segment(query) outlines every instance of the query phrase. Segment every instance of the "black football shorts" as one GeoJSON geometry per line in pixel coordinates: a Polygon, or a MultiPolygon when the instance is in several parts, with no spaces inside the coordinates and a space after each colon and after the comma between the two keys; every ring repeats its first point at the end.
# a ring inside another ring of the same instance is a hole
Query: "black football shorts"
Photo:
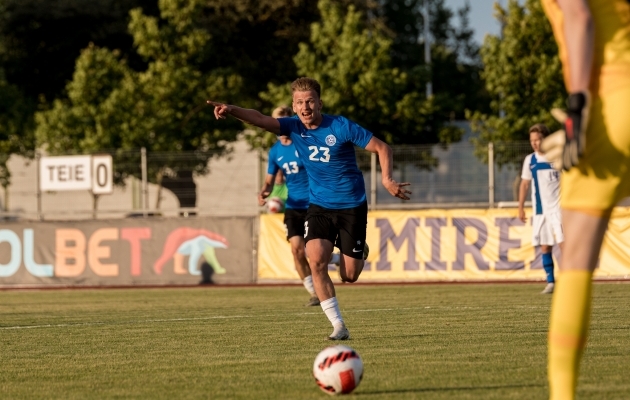
{"type": "Polygon", "coordinates": [[[307,210],[305,209],[285,209],[284,218],[284,224],[287,237],[288,241],[291,237],[298,236],[304,237],[305,229],[305,221],[307,210]]]}
{"type": "Polygon", "coordinates": [[[312,204],[309,206],[306,216],[304,235],[306,242],[313,239],[326,239],[338,247],[341,253],[356,259],[362,259],[366,236],[367,226],[367,214],[368,210],[367,201],[358,207],[346,209],[328,209],[312,204]]]}

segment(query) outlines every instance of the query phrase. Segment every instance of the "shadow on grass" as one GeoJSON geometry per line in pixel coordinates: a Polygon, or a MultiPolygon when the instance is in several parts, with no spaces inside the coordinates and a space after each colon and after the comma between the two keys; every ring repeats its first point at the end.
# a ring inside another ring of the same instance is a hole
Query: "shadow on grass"
{"type": "Polygon", "coordinates": [[[529,388],[541,388],[545,385],[531,384],[525,384],[519,385],[513,384],[515,385],[502,385],[480,386],[456,387],[430,388],[421,388],[399,389],[386,390],[366,391],[361,391],[353,393],[356,396],[382,395],[383,394],[408,393],[438,392],[459,391],[485,390],[500,389],[529,388]]]}

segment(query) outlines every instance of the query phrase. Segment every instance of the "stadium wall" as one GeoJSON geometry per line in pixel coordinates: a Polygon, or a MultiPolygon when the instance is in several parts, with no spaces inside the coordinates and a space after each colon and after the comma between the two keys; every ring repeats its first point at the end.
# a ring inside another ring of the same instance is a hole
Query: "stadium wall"
{"type": "Polygon", "coordinates": [[[159,218],[82,221],[78,222],[25,222],[5,223],[0,226],[0,287],[168,285],[188,285],[203,282],[208,283],[243,284],[255,282],[253,262],[253,230],[255,219],[244,217],[199,217],[183,219],[165,219],[159,218]]]}
{"type": "MultiPolygon", "coordinates": [[[[379,281],[477,281],[500,280],[544,280],[545,276],[540,253],[532,245],[531,209],[526,223],[519,221],[517,209],[463,209],[435,210],[417,211],[373,211],[368,214],[367,242],[370,246],[370,254],[360,278],[360,282],[379,281]]],[[[273,281],[287,281],[299,279],[292,262],[289,245],[286,240],[281,215],[261,215],[258,258],[258,282],[273,281]]],[[[595,274],[598,278],[627,279],[630,274],[630,208],[620,207],[615,210],[604,244],[599,266],[595,274]]],[[[556,245],[553,253],[557,262],[561,254],[556,245]]]]}

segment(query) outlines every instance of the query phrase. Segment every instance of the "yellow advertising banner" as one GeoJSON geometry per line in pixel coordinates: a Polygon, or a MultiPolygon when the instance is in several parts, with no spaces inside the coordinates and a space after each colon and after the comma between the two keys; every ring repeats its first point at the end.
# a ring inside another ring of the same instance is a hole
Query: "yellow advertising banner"
{"type": "MultiPolygon", "coordinates": [[[[472,209],[442,210],[434,209],[415,211],[373,211],[368,214],[367,241],[370,247],[370,254],[360,278],[361,282],[372,281],[453,281],[476,280],[544,280],[545,275],[539,249],[532,246],[531,209],[525,223],[519,221],[517,209],[494,209],[484,210],[472,209]]],[[[258,260],[258,280],[295,280],[299,278],[294,266],[289,243],[286,239],[282,214],[261,215],[258,260]]],[[[613,214],[595,276],[602,278],[627,278],[630,274],[630,208],[616,208],[613,214]]],[[[558,246],[554,246],[554,257],[557,263],[562,254],[558,246]]]]}

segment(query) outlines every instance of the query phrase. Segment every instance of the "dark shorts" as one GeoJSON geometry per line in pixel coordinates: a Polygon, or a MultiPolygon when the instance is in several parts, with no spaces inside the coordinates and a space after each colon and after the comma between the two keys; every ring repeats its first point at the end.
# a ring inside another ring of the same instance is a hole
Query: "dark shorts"
{"type": "Polygon", "coordinates": [[[357,207],[348,209],[329,209],[311,204],[308,209],[306,216],[305,237],[306,242],[313,239],[324,239],[328,240],[340,249],[341,253],[356,259],[362,259],[366,236],[368,207],[367,202],[357,207]]]}
{"type": "Polygon", "coordinates": [[[307,210],[305,209],[286,209],[284,215],[284,223],[286,235],[288,240],[292,237],[297,236],[304,237],[305,229],[305,221],[307,210]]]}

